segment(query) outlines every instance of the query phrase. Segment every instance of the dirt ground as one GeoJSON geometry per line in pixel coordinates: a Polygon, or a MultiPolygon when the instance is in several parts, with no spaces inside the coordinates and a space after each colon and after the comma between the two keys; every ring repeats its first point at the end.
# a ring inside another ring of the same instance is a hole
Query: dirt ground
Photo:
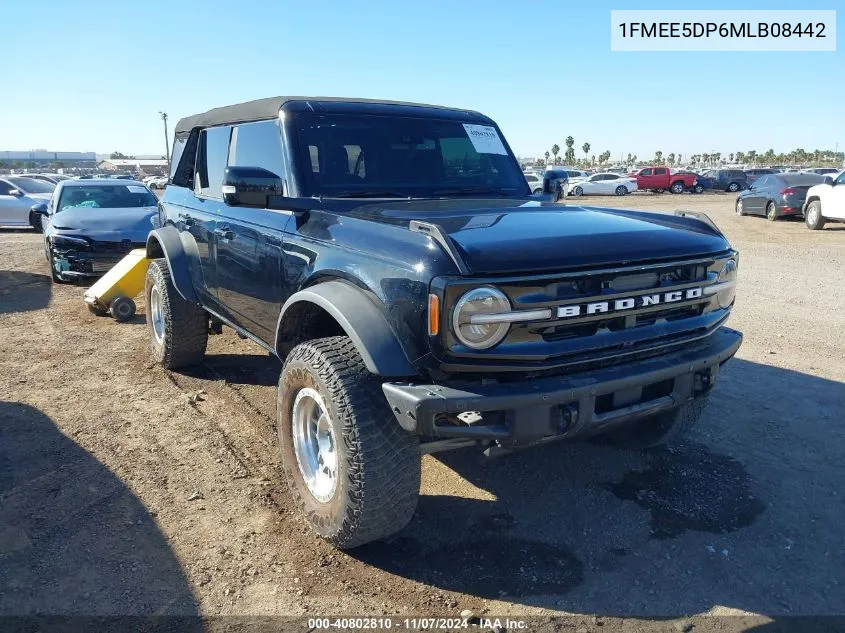
{"type": "Polygon", "coordinates": [[[207,364],[187,373],[168,373],[153,364],[147,349],[143,310],[126,325],[88,314],[78,285],[52,285],[37,233],[0,230],[0,614],[408,615],[455,616],[468,608],[475,613],[532,617],[575,613],[586,631],[613,617],[636,618],[635,623],[684,616],[700,631],[709,625],[703,614],[768,616],[766,621],[741,616],[718,621],[720,630],[763,629],[798,614],[845,614],[845,430],[845,224],[812,233],[800,222],[734,216],[732,195],[638,195],[589,199],[590,204],[664,210],[684,208],[708,212],[741,253],[738,298],[730,325],[746,334],[738,356],[724,367],[703,422],[685,444],[649,455],[590,443],[560,444],[491,461],[470,450],[424,458],[422,496],[413,522],[394,539],[343,554],[314,537],[293,509],[280,470],[273,428],[278,361],[230,332],[210,338],[207,364]]]}

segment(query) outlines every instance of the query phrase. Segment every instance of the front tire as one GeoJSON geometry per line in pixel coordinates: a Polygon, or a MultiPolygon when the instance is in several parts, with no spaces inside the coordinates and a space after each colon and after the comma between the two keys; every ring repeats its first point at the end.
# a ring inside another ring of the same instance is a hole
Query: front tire
{"type": "Polygon", "coordinates": [[[739,191],[740,187],[738,183],[730,183],[728,186],[728,191],[733,193],[739,191]]]}
{"type": "Polygon", "coordinates": [[[696,184],[693,189],[696,194],[700,194],[703,193],[704,189],[704,187],[702,185],[696,184]]]}
{"type": "Polygon", "coordinates": [[[766,216],[769,221],[773,222],[778,219],[777,210],[775,205],[773,202],[769,202],[766,206],[766,216]]]}
{"type": "Polygon", "coordinates": [[[743,206],[743,202],[741,198],[736,201],[735,211],[737,216],[743,216],[745,215],[743,206]]]}
{"type": "Polygon", "coordinates": [[[584,192],[583,191],[582,187],[578,186],[577,186],[573,188],[572,193],[576,196],[582,196],[584,192]]]}
{"type": "Polygon", "coordinates": [[[197,304],[185,300],[174,287],[166,259],[156,259],[151,262],[147,270],[145,281],[146,321],[152,354],[156,361],[169,370],[191,366],[201,363],[205,354],[208,336],[208,317],[205,311],[197,304]]]}
{"type": "Polygon", "coordinates": [[[627,188],[623,185],[619,185],[615,190],[615,194],[618,196],[623,196],[628,194],[629,193],[627,188]]]}
{"type": "Polygon", "coordinates": [[[387,404],[378,378],[368,372],[358,351],[348,337],[331,337],[302,343],[291,351],[282,371],[277,394],[277,418],[282,464],[293,498],[312,530],[338,548],[347,549],[386,537],[399,531],[409,522],[416,508],[420,484],[421,468],[418,438],[404,431],[387,404]]]}
{"type": "Polygon", "coordinates": [[[805,225],[811,230],[819,230],[823,228],[825,221],[821,211],[821,204],[819,200],[813,200],[808,204],[805,219],[805,225]]]}
{"type": "Polygon", "coordinates": [[[608,432],[605,436],[612,443],[632,449],[645,449],[654,448],[675,442],[685,435],[700,419],[706,406],[707,396],[702,395],[677,408],[657,414],[639,421],[608,432]]]}
{"type": "Polygon", "coordinates": [[[532,193],[536,195],[542,193],[542,188],[535,188],[532,193]]]}

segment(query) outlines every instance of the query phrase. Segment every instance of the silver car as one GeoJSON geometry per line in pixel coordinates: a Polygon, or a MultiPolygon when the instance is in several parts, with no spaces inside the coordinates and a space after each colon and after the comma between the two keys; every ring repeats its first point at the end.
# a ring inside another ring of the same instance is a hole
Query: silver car
{"type": "Polygon", "coordinates": [[[49,201],[56,184],[23,176],[0,176],[0,226],[17,227],[31,227],[40,230],[41,226],[41,216],[32,212],[32,207],[36,204],[49,201]]]}

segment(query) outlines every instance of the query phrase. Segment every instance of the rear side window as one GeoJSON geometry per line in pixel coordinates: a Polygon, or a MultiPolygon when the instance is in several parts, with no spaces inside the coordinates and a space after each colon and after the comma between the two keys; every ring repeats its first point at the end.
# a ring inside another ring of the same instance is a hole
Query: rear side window
{"type": "Polygon", "coordinates": [[[667,173],[667,169],[663,168],[659,168],[654,170],[655,175],[666,175],[667,173]]]}
{"type": "Polygon", "coordinates": [[[279,124],[278,120],[272,120],[253,123],[241,124],[233,129],[228,160],[228,166],[238,166],[261,167],[281,177],[284,173],[284,165],[279,124]]]}
{"type": "Polygon", "coordinates": [[[195,179],[194,187],[198,195],[214,198],[222,198],[222,185],[223,173],[227,163],[228,153],[232,128],[229,125],[202,130],[199,141],[196,168],[198,178],[195,179]]]}

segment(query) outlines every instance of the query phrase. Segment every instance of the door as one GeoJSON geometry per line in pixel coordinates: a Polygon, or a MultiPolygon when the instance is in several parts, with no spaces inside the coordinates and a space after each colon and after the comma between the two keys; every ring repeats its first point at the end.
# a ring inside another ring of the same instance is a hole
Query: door
{"type": "Polygon", "coordinates": [[[654,176],[655,188],[667,189],[669,185],[669,173],[667,168],[654,168],[654,176]]]}
{"type": "Polygon", "coordinates": [[[0,226],[29,225],[29,212],[28,199],[10,183],[4,180],[0,180],[0,226]],[[21,195],[11,195],[12,190],[16,190],[21,195]]]}
{"type": "MultiPolygon", "coordinates": [[[[283,211],[230,206],[223,204],[216,220],[216,264],[219,301],[225,316],[270,345],[274,344],[277,322],[283,301],[290,293],[285,291],[282,274],[282,235],[293,214],[283,211]]],[[[240,124],[233,129],[227,165],[261,167],[284,178],[285,168],[278,120],[240,124]]]]}
{"type": "Polygon", "coordinates": [[[201,130],[197,147],[197,155],[195,164],[194,193],[189,205],[181,206],[175,209],[175,219],[188,254],[189,266],[194,287],[214,304],[217,297],[217,280],[215,258],[216,238],[215,233],[217,216],[223,206],[222,195],[222,180],[227,158],[231,126],[223,126],[201,130]]]}
{"type": "Polygon", "coordinates": [[[773,186],[772,177],[763,175],[759,177],[748,191],[742,196],[743,206],[745,213],[758,214],[764,214],[767,197],[766,193],[769,188],[773,186]]]}
{"type": "Polygon", "coordinates": [[[637,177],[638,185],[639,189],[653,189],[658,188],[654,174],[654,169],[647,168],[640,171],[637,177]]]}
{"type": "Polygon", "coordinates": [[[845,172],[843,172],[835,181],[829,193],[825,198],[822,205],[822,212],[823,216],[828,218],[845,219],[845,172]]]}

